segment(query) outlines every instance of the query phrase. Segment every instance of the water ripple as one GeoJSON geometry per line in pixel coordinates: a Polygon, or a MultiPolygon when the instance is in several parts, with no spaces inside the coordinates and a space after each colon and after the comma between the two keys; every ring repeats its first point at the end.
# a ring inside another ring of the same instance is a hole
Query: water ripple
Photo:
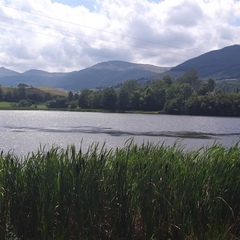
{"type": "Polygon", "coordinates": [[[77,133],[100,134],[108,134],[112,136],[121,136],[125,135],[132,136],[141,136],[164,137],[186,138],[203,139],[209,139],[216,138],[222,136],[240,136],[240,132],[234,133],[206,133],[202,132],[184,131],[153,131],[149,132],[139,131],[123,131],[110,128],[105,128],[89,126],[85,126],[69,127],[70,128],[62,127],[50,127],[46,128],[32,127],[21,127],[5,126],[6,129],[8,129],[12,132],[36,132],[59,133],[77,133]]]}

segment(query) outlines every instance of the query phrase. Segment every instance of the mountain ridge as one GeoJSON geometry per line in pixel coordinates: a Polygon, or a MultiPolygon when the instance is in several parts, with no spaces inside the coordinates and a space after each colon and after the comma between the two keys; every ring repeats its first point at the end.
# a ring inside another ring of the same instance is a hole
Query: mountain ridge
{"type": "MultiPolygon", "coordinates": [[[[142,64],[132,63],[121,61],[110,61],[106,62],[102,62],[87,68],[77,71],[70,72],[66,73],[52,73],[45,71],[33,69],[20,73],[16,76],[15,74],[3,75],[1,78],[1,68],[0,71],[0,83],[3,85],[17,85],[20,83],[24,83],[28,85],[39,85],[44,86],[46,85],[51,87],[62,88],[68,90],[79,90],[85,88],[91,88],[112,86],[130,79],[136,79],[144,77],[150,78],[158,74],[170,69],[166,67],[160,67],[148,64],[142,64]]],[[[11,73],[11,70],[8,71],[11,73]]]]}
{"type": "Polygon", "coordinates": [[[20,83],[24,83],[28,85],[37,86],[46,86],[65,89],[66,90],[80,90],[84,88],[94,88],[114,86],[130,79],[158,79],[168,75],[176,79],[183,75],[187,71],[194,69],[197,70],[200,78],[205,79],[212,78],[216,80],[231,79],[235,79],[240,78],[240,45],[236,44],[217,50],[210,51],[194,58],[188,60],[174,67],[160,67],[148,64],[133,63],[117,60],[98,63],[90,67],[77,71],[62,73],[57,72],[53,73],[35,69],[31,69],[23,73],[19,73],[2,67],[0,69],[0,84],[7,86],[16,86],[20,83]]]}
{"type": "Polygon", "coordinates": [[[220,80],[228,78],[235,78],[240,77],[240,45],[236,44],[234,45],[228,46],[221,49],[215,50],[210,51],[199,56],[188,60],[172,68],[164,74],[168,74],[171,76],[178,76],[183,73],[192,69],[196,69],[200,77],[204,79],[209,78],[213,78],[216,80],[220,80]]]}

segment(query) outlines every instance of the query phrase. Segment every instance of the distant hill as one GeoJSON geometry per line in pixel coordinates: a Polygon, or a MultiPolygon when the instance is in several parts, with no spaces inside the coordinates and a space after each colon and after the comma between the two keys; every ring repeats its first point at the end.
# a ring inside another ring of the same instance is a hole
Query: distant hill
{"type": "Polygon", "coordinates": [[[9,76],[18,76],[19,74],[20,73],[4,68],[5,67],[0,67],[0,78],[6,77],[9,76]]]}
{"type": "MultiPolygon", "coordinates": [[[[30,70],[23,73],[11,74],[5,75],[7,74],[1,76],[1,68],[0,71],[0,84],[7,86],[16,86],[20,83],[24,83],[28,85],[37,86],[46,86],[65,89],[68,90],[79,90],[85,88],[91,88],[112,86],[130,79],[146,78],[150,78],[158,74],[166,71],[171,68],[159,67],[155,66],[146,64],[138,64],[120,61],[110,61],[106,62],[99,63],[91,67],[78,71],[67,73],[51,73],[43,71],[35,70],[30,70]]],[[[8,71],[11,73],[11,70],[8,71]]]]}
{"type": "Polygon", "coordinates": [[[143,77],[146,78],[150,78],[158,74],[170,69],[170,68],[159,67],[151,65],[130,63],[121,61],[108,61],[110,62],[105,62],[97,64],[89,68],[75,72],[70,73],[65,76],[59,83],[59,87],[66,89],[72,89],[93,88],[100,87],[113,86],[124,81],[132,79],[138,79],[143,77]]]}
{"type": "Polygon", "coordinates": [[[112,61],[99,63],[91,67],[78,71],[66,73],[51,73],[44,71],[36,70],[32,69],[23,73],[19,73],[9,70],[4,67],[0,68],[0,84],[4,86],[16,86],[20,83],[24,83],[30,86],[45,86],[64,89],[67,90],[80,90],[84,88],[92,88],[114,86],[131,79],[144,79],[144,81],[159,78],[168,75],[172,76],[173,78],[177,78],[183,75],[187,71],[194,69],[198,71],[199,75],[202,79],[212,78],[216,80],[231,79],[235,79],[240,78],[240,45],[232,45],[219,50],[211,51],[189,60],[171,68],[160,67],[152,65],[131,63],[122,61],[112,61]]]}
{"type": "Polygon", "coordinates": [[[168,75],[175,77],[175,78],[180,76],[187,71],[194,69],[198,71],[199,76],[202,78],[212,78],[216,80],[229,79],[234,79],[240,77],[240,45],[232,45],[219,50],[211,51],[194,58],[182,63],[168,71],[163,74],[168,75]]]}

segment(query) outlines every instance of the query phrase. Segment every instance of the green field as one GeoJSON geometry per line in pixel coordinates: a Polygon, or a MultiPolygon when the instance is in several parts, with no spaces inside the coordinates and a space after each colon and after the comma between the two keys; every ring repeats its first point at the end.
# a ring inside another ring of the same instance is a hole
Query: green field
{"type": "Polygon", "coordinates": [[[15,109],[18,110],[22,109],[27,110],[46,110],[47,108],[47,106],[43,104],[38,104],[30,106],[31,107],[22,108],[15,106],[17,107],[13,107],[11,102],[0,102],[0,110],[11,110],[15,109]]]}
{"type": "Polygon", "coordinates": [[[187,152],[179,146],[167,147],[148,144],[137,146],[130,142],[125,148],[113,150],[99,149],[97,144],[90,146],[86,154],[72,146],[67,149],[53,148],[48,151],[41,149],[35,153],[31,153],[23,159],[10,153],[0,154],[0,239],[163,239],[189,239],[193,240],[200,239],[208,240],[217,239],[240,239],[240,147],[236,145],[229,149],[219,145],[215,145],[210,148],[187,152]]]}

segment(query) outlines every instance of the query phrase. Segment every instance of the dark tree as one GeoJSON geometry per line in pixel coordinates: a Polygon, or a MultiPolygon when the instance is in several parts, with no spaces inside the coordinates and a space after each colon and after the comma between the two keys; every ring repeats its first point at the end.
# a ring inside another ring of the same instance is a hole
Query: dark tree
{"type": "Polygon", "coordinates": [[[196,70],[190,70],[183,74],[183,76],[178,79],[178,81],[180,84],[184,84],[184,83],[188,84],[196,91],[197,91],[200,85],[200,82],[198,74],[196,70]]]}
{"type": "Polygon", "coordinates": [[[0,84],[0,101],[2,101],[4,97],[4,93],[2,88],[0,84]]]}
{"type": "Polygon", "coordinates": [[[68,100],[71,102],[73,100],[74,96],[72,91],[69,91],[68,94],[68,100]]]}
{"type": "Polygon", "coordinates": [[[80,94],[78,101],[78,103],[79,107],[84,108],[91,108],[91,97],[92,91],[89,89],[83,89],[80,94]]]}
{"type": "Polygon", "coordinates": [[[69,104],[69,102],[67,98],[65,97],[58,97],[50,101],[46,102],[46,106],[49,108],[68,108],[69,104]]]}
{"type": "Polygon", "coordinates": [[[104,109],[112,111],[116,110],[117,102],[117,96],[116,92],[113,87],[108,88],[104,89],[103,93],[102,104],[103,109],[104,109]]]}

